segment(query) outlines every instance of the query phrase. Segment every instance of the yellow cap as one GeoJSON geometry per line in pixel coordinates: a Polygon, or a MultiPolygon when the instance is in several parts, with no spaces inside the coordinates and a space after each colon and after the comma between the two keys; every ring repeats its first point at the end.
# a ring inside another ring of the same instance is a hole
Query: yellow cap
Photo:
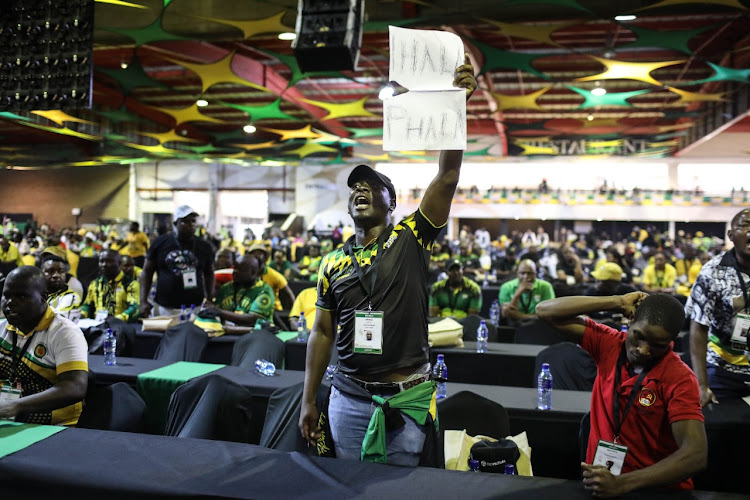
{"type": "Polygon", "coordinates": [[[607,262],[591,273],[597,280],[605,281],[612,280],[617,281],[621,281],[622,276],[623,272],[621,267],[616,264],[611,262],[607,262]]]}

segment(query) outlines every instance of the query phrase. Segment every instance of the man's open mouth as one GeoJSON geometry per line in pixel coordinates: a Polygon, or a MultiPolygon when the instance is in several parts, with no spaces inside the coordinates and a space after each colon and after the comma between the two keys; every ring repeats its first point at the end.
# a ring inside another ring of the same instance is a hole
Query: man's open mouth
{"type": "Polygon", "coordinates": [[[359,209],[363,209],[368,207],[370,204],[369,200],[364,196],[357,196],[354,201],[355,208],[359,209]]]}

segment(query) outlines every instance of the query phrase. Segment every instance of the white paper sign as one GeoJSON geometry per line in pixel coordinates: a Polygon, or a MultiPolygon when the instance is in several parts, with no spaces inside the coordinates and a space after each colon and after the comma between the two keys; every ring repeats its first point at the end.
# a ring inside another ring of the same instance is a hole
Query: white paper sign
{"type": "Polygon", "coordinates": [[[434,150],[445,149],[462,150],[466,148],[466,140],[465,91],[461,90],[455,91],[429,91],[411,92],[383,101],[384,109],[384,128],[383,132],[384,150],[434,150]]]}
{"type": "Polygon", "coordinates": [[[464,63],[464,48],[460,37],[448,32],[406,29],[390,26],[390,58],[389,79],[408,89],[406,93],[384,100],[384,126],[383,149],[387,151],[408,150],[466,149],[466,115],[465,90],[453,86],[456,68],[464,63]]]}

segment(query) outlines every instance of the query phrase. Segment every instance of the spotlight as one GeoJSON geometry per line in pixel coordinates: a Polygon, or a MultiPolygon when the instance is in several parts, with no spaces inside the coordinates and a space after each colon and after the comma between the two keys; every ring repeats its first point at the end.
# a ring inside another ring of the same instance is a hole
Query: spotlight
{"type": "Polygon", "coordinates": [[[296,38],[296,33],[292,32],[279,33],[278,38],[281,40],[289,41],[297,39],[296,38]]]}
{"type": "Polygon", "coordinates": [[[614,18],[617,21],[631,21],[636,19],[637,17],[634,15],[619,15],[614,18]]]}
{"type": "Polygon", "coordinates": [[[209,105],[208,101],[204,99],[200,99],[196,101],[196,105],[199,107],[205,107],[209,105]]]}
{"type": "Polygon", "coordinates": [[[123,69],[127,69],[129,65],[130,64],[126,61],[124,60],[120,62],[120,67],[123,69]]]}
{"type": "Polygon", "coordinates": [[[606,94],[608,92],[602,87],[597,87],[593,89],[592,89],[591,93],[595,96],[602,96],[606,94]]]}
{"type": "Polygon", "coordinates": [[[251,125],[246,125],[243,127],[243,131],[249,134],[251,134],[255,132],[257,130],[255,126],[251,125]]]}
{"type": "Polygon", "coordinates": [[[588,121],[592,121],[594,120],[594,116],[591,114],[589,115],[588,115],[587,119],[588,121]]]}

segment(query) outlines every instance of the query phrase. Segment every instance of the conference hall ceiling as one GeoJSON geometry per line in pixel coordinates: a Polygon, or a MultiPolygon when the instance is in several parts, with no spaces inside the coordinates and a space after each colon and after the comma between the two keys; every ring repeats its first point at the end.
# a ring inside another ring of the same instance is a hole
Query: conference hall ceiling
{"type": "MultiPolygon", "coordinates": [[[[295,31],[297,1],[177,0],[97,0],[95,9],[92,106],[91,110],[22,112],[0,111],[0,163],[15,168],[49,166],[116,164],[172,159],[246,164],[287,165],[303,162],[339,163],[357,161],[435,161],[435,152],[405,151],[385,153],[382,148],[382,102],[377,95],[389,78],[388,26],[449,31],[461,36],[478,75],[479,89],[467,105],[468,160],[499,161],[510,156],[545,157],[563,155],[652,157],[671,157],[738,123],[747,115],[750,71],[750,0],[623,0],[615,1],[561,0],[450,0],[422,1],[368,0],[358,70],[302,73],[292,51],[292,42],[278,39],[280,33],[295,31]],[[614,20],[621,15],[634,15],[636,19],[614,20]],[[256,128],[254,133],[244,132],[248,124],[256,128]]],[[[728,152],[735,157],[750,156],[750,145],[728,152]]]]}

